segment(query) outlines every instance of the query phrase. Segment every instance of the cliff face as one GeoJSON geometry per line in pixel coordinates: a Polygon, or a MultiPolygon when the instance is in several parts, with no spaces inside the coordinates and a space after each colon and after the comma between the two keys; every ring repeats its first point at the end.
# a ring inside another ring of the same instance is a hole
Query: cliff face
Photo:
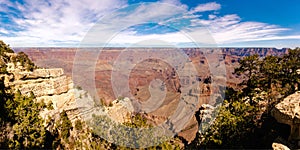
{"type": "MultiPolygon", "coordinates": [[[[59,68],[47,69],[35,69],[31,71],[24,68],[20,62],[7,62],[6,67],[7,73],[1,75],[5,80],[5,86],[10,87],[13,93],[18,90],[24,95],[28,95],[29,96],[32,91],[38,102],[42,101],[46,104],[51,102],[54,110],[47,110],[47,109],[43,112],[41,112],[42,117],[45,118],[50,117],[56,119],[59,117],[59,113],[65,110],[68,114],[71,120],[74,121],[80,118],[80,111],[76,101],[79,99],[92,99],[85,91],[75,88],[73,82],[70,77],[67,77],[64,73],[63,69],[59,68]]],[[[8,59],[11,60],[18,55],[14,53],[7,53],[8,59]]]]}
{"type": "Polygon", "coordinates": [[[20,90],[22,94],[29,94],[31,90],[33,92],[35,96],[40,97],[40,96],[53,95],[59,95],[68,91],[72,88],[72,82],[70,79],[63,75],[60,76],[54,77],[44,78],[45,76],[38,77],[35,79],[27,79],[22,78],[21,80],[17,80],[13,82],[10,83],[11,85],[20,90]]]}
{"type": "Polygon", "coordinates": [[[73,86],[71,79],[64,75],[64,71],[60,68],[54,69],[36,69],[32,71],[28,71],[23,69],[22,67],[18,65],[14,65],[14,63],[8,63],[8,70],[7,68],[8,75],[5,76],[5,81],[6,86],[9,86],[13,88],[13,90],[20,90],[21,94],[29,95],[31,91],[32,91],[35,96],[38,97],[45,96],[60,95],[60,94],[68,92],[73,86]]]}

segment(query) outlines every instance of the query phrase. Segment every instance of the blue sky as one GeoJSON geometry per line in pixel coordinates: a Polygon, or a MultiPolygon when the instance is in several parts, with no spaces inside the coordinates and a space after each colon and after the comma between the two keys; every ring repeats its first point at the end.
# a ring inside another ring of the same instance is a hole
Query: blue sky
{"type": "Polygon", "coordinates": [[[238,2],[235,0],[218,0],[214,1],[204,0],[149,0],[145,1],[135,0],[38,0],[0,0],[0,39],[14,47],[45,47],[50,46],[67,47],[88,46],[90,45],[99,46],[172,46],[187,47],[192,46],[245,47],[288,47],[292,48],[300,46],[300,1],[294,0],[250,0],[238,2]]]}

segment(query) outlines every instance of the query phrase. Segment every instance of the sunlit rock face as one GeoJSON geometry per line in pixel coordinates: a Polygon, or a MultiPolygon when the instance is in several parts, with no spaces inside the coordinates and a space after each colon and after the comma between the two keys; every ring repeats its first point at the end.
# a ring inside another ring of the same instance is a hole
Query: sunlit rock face
{"type": "MultiPolygon", "coordinates": [[[[45,69],[35,69],[31,71],[27,69],[19,62],[11,62],[11,61],[6,64],[7,68],[7,74],[2,75],[5,79],[5,85],[11,87],[13,91],[14,90],[19,90],[22,94],[27,95],[29,95],[31,91],[37,97],[46,96],[59,95],[65,93],[66,93],[71,89],[73,88],[73,83],[70,77],[67,77],[64,73],[63,69],[61,68],[45,69]]],[[[6,53],[6,56],[9,57],[8,60],[12,60],[18,54],[12,53],[6,53]]]]}
{"type": "Polygon", "coordinates": [[[282,144],[278,143],[273,143],[272,146],[273,150],[290,150],[288,147],[282,144]]]}
{"type": "Polygon", "coordinates": [[[281,103],[277,104],[273,110],[272,109],[272,114],[279,123],[282,123],[287,124],[291,126],[291,133],[289,139],[291,141],[295,141],[300,147],[300,91],[297,92],[291,95],[284,99],[281,103]]]}
{"type": "MultiPolygon", "coordinates": [[[[72,121],[76,119],[80,118],[80,112],[78,109],[77,99],[92,99],[85,91],[75,88],[72,79],[64,74],[64,70],[62,68],[40,69],[35,69],[32,71],[27,70],[18,62],[14,63],[10,62],[6,64],[8,73],[1,75],[5,81],[5,85],[10,88],[15,93],[18,89],[21,93],[21,94],[29,96],[32,91],[38,102],[42,101],[47,104],[51,102],[54,110],[46,110],[41,113],[41,117],[46,118],[50,116],[56,119],[61,111],[66,110],[69,116],[72,121]]],[[[16,53],[7,53],[6,55],[9,57],[16,57],[16,53]]]]}
{"type": "Polygon", "coordinates": [[[133,115],[134,109],[131,102],[129,98],[125,98],[121,100],[116,100],[111,103],[111,106],[104,107],[104,110],[105,114],[109,114],[108,115],[112,120],[117,122],[120,123],[130,122],[131,117],[132,113],[133,115]]]}
{"type": "Polygon", "coordinates": [[[65,93],[72,88],[70,84],[71,84],[71,81],[65,76],[60,76],[62,77],[58,77],[46,79],[39,78],[34,80],[19,80],[14,82],[13,84],[14,84],[16,89],[20,90],[21,93],[24,94],[28,95],[30,92],[31,90],[34,94],[34,95],[38,97],[43,96],[50,95],[48,96],[55,95],[59,95],[63,93],[65,93]]]}

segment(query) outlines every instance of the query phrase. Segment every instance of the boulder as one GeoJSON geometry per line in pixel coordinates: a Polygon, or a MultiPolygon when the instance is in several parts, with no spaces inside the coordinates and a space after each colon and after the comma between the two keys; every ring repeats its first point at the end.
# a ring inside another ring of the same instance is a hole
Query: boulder
{"type": "Polygon", "coordinates": [[[282,123],[287,124],[291,126],[291,133],[289,139],[291,141],[295,141],[300,147],[300,91],[297,92],[287,97],[281,102],[275,106],[275,107],[271,112],[272,116],[280,123],[282,123]]]}
{"type": "Polygon", "coordinates": [[[282,144],[278,143],[273,143],[272,146],[273,150],[290,150],[288,147],[282,144]]]}

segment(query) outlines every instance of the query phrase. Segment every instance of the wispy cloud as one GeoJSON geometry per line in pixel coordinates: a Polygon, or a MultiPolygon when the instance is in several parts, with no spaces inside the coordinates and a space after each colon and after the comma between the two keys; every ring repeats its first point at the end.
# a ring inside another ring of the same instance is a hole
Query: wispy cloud
{"type": "Polygon", "coordinates": [[[277,40],[300,40],[300,35],[284,35],[285,32],[292,29],[282,27],[275,25],[266,23],[250,21],[244,21],[236,14],[231,14],[222,16],[218,16],[214,13],[209,14],[207,18],[202,16],[197,13],[203,11],[219,10],[221,7],[221,5],[216,3],[208,3],[206,4],[200,4],[195,8],[185,12],[185,14],[169,19],[167,19],[161,24],[166,25],[170,24],[172,28],[173,27],[180,29],[179,25],[173,25],[187,18],[189,23],[181,30],[177,32],[171,33],[159,34],[153,34],[141,36],[136,34],[132,32],[121,34],[111,41],[116,43],[119,41],[130,43],[140,42],[144,40],[148,41],[151,39],[157,39],[162,40],[169,43],[181,45],[184,43],[193,43],[198,42],[202,44],[225,45],[237,43],[259,41],[265,41],[276,40],[276,44],[281,42],[277,40]],[[198,15],[194,15],[195,12],[198,15]]]}
{"type": "Polygon", "coordinates": [[[283,34],[290,29],[276,25],[266,23],[251,21],[244,21],[236,14],[219,15],[218,11],[222,8],[221,4],[214,2],[200,4],[192,9],[178,0],[161,0],[157,2],[129,6],[126,0],[103,0],[99,1],[91,0],[72,1],[68,0],[24,0],[24,3],[14,2],[7,0],[0,0],[0,12],[6,13],[7,18],[0,18],[8,20],[7,25],[0,26],[0,38],[14,46],[67,46],[71,45],[76,46],[84,39],[83,42],[104,44],[108,42],[112,45],[119,45],[139,43],[146,41],[151,45],[150,39],[153,45],[167,43],[171,44],[196,43],[200,43],[224,45],[232,43],[236,43],[252,41],[300,39],[300,35],[293,35],[283,34]],[[151,33],[150,31],[157,27],[146,29],[147,33],[143,32],[143,28],[131,28],[146,23],[154,23],[172,28],[171,32],[151,33]],[[129,7],[114,11],[125,6],[129,7]],[[100,22],[96,22],[100,19],[100,22]]]}
{"type": "Polygon", "coordinates": [[[213,18],[206,20],[198,19],[200,20],[194,20],[194,24],[195,26],[201,24],[207,26],[211,32],[212,35],[219,44],[227,43],[232,42],[239,42],[246,41],[259,40],[263,40],[268,37],[273,37],[284,31],[289,30],[288,28],[284,28],[274,25],[258,22],[242,22],[240,18],[240,17],[235,14],[233,15],[227,15],[220,17],[213,18]]]}
{"type": "Polygon", "coordinates": [[[12,33],[16,33],[16,37],[1,37],[10,43],[14,43],[14,46],[24,46],[24,43],[29,44],[24,40],[28,40],[33,44],[40,45],[37,43],[48,43],[48,45],[54,45],[58,42],[79,42],[85,34],[94,24],[101,17],[116,9],[116,8],[123,7],[127,3],[123,0],[103,0],[99,1],[91,0],[78,1],[58,0],[24,0],[24,5],[17,2],[12,2],[8,0],[1,0],[1,3],[6,4],[1,7],[9,8],[10,7],[14,7],[14,9],[8,9],[11,11],[8,12],[4,9],[0,11],[5,13],[9,13],[10,20],[15,25],[15,30],[9,31],[12,33]],[[18,15],[14,15],[14,13],[18,15]]]}
{"type": "Polygon", "coordinates": [[[160,24],[168,20],[172,20],[176,16],[182,15],[183,12],[186,12],[186,9],[163,3],[146,3],[148,4],[134,5],[130,6],[113,13],[102,18],[101,21],[96,24],[91,29],[87,35],[86,35],[82,44],[85,44],[102,46],[110,41],[108,40],[116,37],[113,36],[120,36],[123,38],[117,38],[120,40],[111,40],[117,44],[119,43],[123,43],[128,41],[128,43],[138,42],[145,39],[149,39],[149,37],[157,38],[159,36],[154,34],[142,35],[142,36],[137,33],[140,31],[133,31],[132,28],[134,26],[143,24],[154,23],[160,24]],[[125,10],[131,10],[129,12],[125,10]]]}
{"type": "Polygon", "coordinates": [[[191,10],[191,13],[201,12],[210,11],[215,11],[221,9],[221,5],[215,2],[209,2],[211,3],[199,4],[198,6],[191,10]]]}
{"type": "Polygon", "coordinates": [[[194,16],[195,10],[202,11],[217,10],[221,8],[220,4],[214,3],[202,4],[191,10],[175,9],[172,7],[162,5],[160,4],[154,3],[146,7],[140,6],[132,10],[136,10],[120,18],[114,16],[107,19],[114,23],[107,26],[105,24],[101,24],[101,29],[94,33],[103,33],[111,28],[120,28],[126,24],[131,25],[138,24],[141,22],[156,22],[159,24],[168,26],[176,29],[171,33],[162,32],[162,34],[158,34],[156,33],[143,35],[137,33],[141,31],[124,31],[116,34],[109,34],[116,36],[108,42],[115,44],[122,43],[132,44],[147,41],[148,41],[147,45],[151,45],[151,39],[154,46],[162,43],[158,41],[164,41],[169,44],[180,45],[184,43],[197,43],[201,45],[224,45],[230,43],[253,41],[295,39],[299,39],[299,35],[289,36],[282,36],[280,34],[291,29],[260,22],[250,22],[244,21],[236,14],[231,14],[222,16],[218,16],[213,13],[208,15],[208,18],[198,14],[194,16]],[[155,8],[155,12],[151,11],[155,8]],[[127,23],[129,19],[131,23],[127,23]],[[186,25],[182,28],[182,24],[186,25]]]}
{"type": "Polygon", "coordinates": [[[160,2],[169,4],[174,5],[178,7],[180,7],[184,9],[188,9],[188,6],[184,4],[181,3],[180,0],[161,0],[160,2]]]}
{"type": "Polygon", "coordinates": [[[9,34],[9,31],[5,29],[0,29],[0,35],[1,33],[4,34],[9,34]]]}

